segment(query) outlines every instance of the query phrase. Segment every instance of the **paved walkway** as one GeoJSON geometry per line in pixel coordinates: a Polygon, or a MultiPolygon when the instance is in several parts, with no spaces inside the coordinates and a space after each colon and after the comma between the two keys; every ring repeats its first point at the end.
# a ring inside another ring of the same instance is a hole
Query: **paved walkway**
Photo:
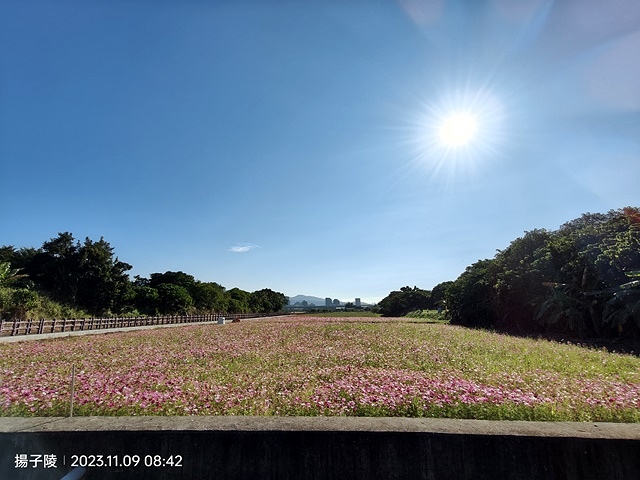
{"type": "Polygon", "coordinates": [[[509,435],[518,436],[640,440],[640,424],[632,423],[566,422],[504,421],[422,418],[386,417],[284,417],[256,416],[137,416],[133,417],[117,416],[106,417],[91,416],[87,417],[0,417],[0,433],[63,431],[196,431],[200,430],[221,431],[253,431],[257,432],[276,431],[334,431],[391,432],[427,432],[445,434],[480,435],[509,435]]]}
{"type": "MultiPolygon", "coordinates": [[[[10,336],[0,336],[0,343],[6,343],[26,341],[31,341],[76,336],[103,334],[160,328],[182,327],[186,326],[219,324],[217,321],[211,321],[209,322],[197,322],[157,325],[126,327],[111,328],[90,330],[76,331],[59,332],[43,334],[34,334],[10,336]]],[[[272,316],[270,317],[261,317],[242,319],[241,321],[245,321],[256,320],[262,318],[277,318],[280,316],[272,316]]],[[[229,320],[225,323],[231,323],[229,320]]]]}

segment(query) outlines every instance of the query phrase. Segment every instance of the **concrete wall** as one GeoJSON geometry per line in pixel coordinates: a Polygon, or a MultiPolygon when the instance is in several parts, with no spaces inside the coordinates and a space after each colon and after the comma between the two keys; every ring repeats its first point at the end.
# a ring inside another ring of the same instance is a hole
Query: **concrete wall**
{"type": "Polygon", "coordinates": [[[86,479],[338,479],[550,479],[640,479],[640,424],[554,423],[392,418],[264,417],[77,417],[73,418],[0,418],[0,479],[60,479],[71,470],[72,455],[103,455],[103,463],[109,455],[121,462],[128,454],[141,456],[137,467],[94,467],[88,469],[86,479]],[[35,454],[56,454],[58,468],[15,468],[15,457],[27,453],[30,463],[35,454]],[[167,457],[181,455],[182,467],[144,467],[146,455],[167,457]]]}

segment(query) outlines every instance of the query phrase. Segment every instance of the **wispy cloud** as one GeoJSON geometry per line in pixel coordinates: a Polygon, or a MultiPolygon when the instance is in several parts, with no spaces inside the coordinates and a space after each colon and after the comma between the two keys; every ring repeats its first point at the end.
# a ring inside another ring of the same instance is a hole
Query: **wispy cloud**
{"type": "Polygon", "coordinates": [[[230,248],[229,249],[230,252],[237,253],[244,253],[254,249],[258,247],[257,245],[253,245],[247,244],[249,245],[237,245],[230,248]]]}

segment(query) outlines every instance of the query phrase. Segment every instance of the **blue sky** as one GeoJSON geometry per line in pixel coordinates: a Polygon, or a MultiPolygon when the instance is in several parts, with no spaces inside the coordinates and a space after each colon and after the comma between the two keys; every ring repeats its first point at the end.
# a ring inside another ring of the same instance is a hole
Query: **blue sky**
{"type": "Polygon", "coordinates": [[[477,259],[489,258],[527,230],[553,228],[584,213],[640,205],[640,3],[634,0],[357,1],[156,1],[4,0],[0,5],[0,245],[38,246],[59,232],[70,231],[79,239],[105,237],[121,260],[133,264],[132,276],[179,269],[200,279],[251,291],[267,287],[290,296],[301,294],[374,302],[405,285],[427,288],[456,277],[477,259]],[[476,134],[467,144],[456,148],[443,144],[438,133],[444,121],[455,112],[467,112],[476,120],[476,134]]]}

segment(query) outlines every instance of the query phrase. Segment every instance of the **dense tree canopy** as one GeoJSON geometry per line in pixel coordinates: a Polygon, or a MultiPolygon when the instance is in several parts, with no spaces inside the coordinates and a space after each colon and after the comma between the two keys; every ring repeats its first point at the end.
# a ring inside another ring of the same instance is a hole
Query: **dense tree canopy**
{"type": "Polygon", "coordinates": [[[191,275],[181,271],[150,274],[149,278],[136,276],[132,282],[126,273],[133,267],[114,256],[114,249],[102,237],[98,242],[88,238],[82,243],[76,241],[70,232],[64,232],[46,242],[38,249],[28,247],[17,249],[12,246],[0,246],[0,317],[103,315],[114,314],[174,314],[222,312],[238,313],[251,312],[272,312],[281,310],[287,303],[284,294],[265,289],[251,293],[237,288],[229,290],[214,282],[201,282],[191,275]]]}
{"type": "Polygon", "coordinates": [[[397,291],[393,291],[378,303],[377,310],[384,316],[389,317],[402,316],[412,311],[434,308],[437,302],[433,299],[431,291],[420,289],[414,286],[413,288],[406,286],[397,291]]]}
{"type": "Polygon", "coordinates": [[[603,214],[586,214],[563,225],[556,231],[534,230],[515,240],[505,250],[499,251],[493,259],[481,260],[468,267],[447,289],[445,299],[452,322],[463,325],[492,327],[508,331],[527,333],[538,332],[568,332],[585,337],[607,337],[620,335],[637,338],[640,334],[640,209],[628,207],[603,214]]]}

